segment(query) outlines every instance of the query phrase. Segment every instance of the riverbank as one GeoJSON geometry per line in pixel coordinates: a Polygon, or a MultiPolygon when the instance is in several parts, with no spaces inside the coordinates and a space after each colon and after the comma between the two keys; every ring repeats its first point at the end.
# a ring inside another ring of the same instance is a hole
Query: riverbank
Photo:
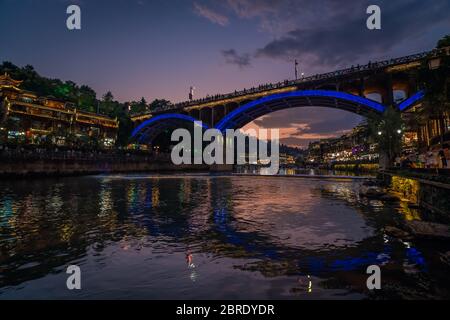
{"type": "Polygon", "coordinates": [[[351,163],[335,163],[330,166],[330,169],[340,171],[348,171],[364,173],[376,173],[379,169],[379,164],[377,163],[368,163],[355,162],[351,163]]]}
{"type": "Polygon", "coordinates": [[[450,180],[449,171],[438,173],[425,171],[421,172],[409,170],[384,170],[379,173],[379,177],[383,182],[387,186],[394,192],[411,203],[424,208],[440,215],[446,218],[450,218],[450,180]]]}
{"type": "Polygon", "coordinates": [[[209,171],[209,166],[205,165],[175,165],[168,161],[160,160],[153,158],[149,159],[143,158],[137,158],[124,156],[123,158],[101,158],[97,157],[87,158],[49,159],[1,159],[0,166],[0,178],[18,178],[75,176],[118,173],[131,173],[154,172],[205,171],[209,171]]]}
{"type": "Polygon", "coordinates": [[[374,177],[370,176],[355,176],[339,175],[307,174],[287,174],[269,175],[249,173],[232,173],[232,176],[253,177],[272,177],[295,178],[299,178],[327,180],[340,180],[344,179],[351,180],[362,180],[371,179],[374,177]]]}

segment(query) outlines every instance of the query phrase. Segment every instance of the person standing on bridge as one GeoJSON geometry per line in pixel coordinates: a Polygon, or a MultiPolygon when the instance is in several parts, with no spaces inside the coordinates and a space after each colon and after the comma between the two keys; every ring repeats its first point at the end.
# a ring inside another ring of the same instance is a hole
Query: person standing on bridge
{"type": "Polygon", "coordinates": [[[189,101],[193,101],[193,99],[195,87],[191,86],[190,88],[189,95],[189,101]]]}

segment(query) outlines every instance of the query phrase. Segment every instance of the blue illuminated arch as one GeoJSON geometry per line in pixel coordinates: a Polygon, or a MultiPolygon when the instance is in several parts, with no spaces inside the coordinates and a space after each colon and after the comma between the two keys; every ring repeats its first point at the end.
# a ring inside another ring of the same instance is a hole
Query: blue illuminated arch
{"type": "Polygon", "coordinates": [[[405,100],[398,105],[398,109],[401,111],[405,111],[406,110],[412,106],[418,101],[424,98],[425,94],[426,93],[422,90],[421,90],[405,100]]]}
{"type": "Polygon", "coordinates": [[[131,135],[131,139],[134,139],[141,135],[140,141],[153,129],[160,129],[165,127],[169,127],[171,125],[175,122],[180,121],[201,125],[204,129],[208,129],[208,126],[197,119],[188,115],[171,113],[164,114],[158,115],[147,120],[142,123],[134,129],[131,135]]]}
{"type": "MultiPolygon", "coordinates": [[[[358,111],[369,113],[374,112],[379,114],[385,112],[385,106],[375,101],[362,97],[343,92],[324,90],[303,90],[299,91],[295,91],[275,94],[252,101],[236,109],[224,117],[216,126],[220,131],[243,124],[238,120],[240,116],[252,111],[258,110],[258,108],[264,108],[268,110],[257,115],[260,116],[275,111],[266,107],[277,102],[286,102],[284,107],[279,107],[275,110],[280,110],[284,108],[304,106],[316,106],[331,107],[355,112],[358,111]],[[289,106],[289,100],[294,100],[297,98],[303,99],[302,102],[289,106]]],[[[247,115],[247,119],[253,117],[247,115]]]]}
{"type": "MultiPolygon", "coordinates": [[[[213,216],[214,229],[224,235],[223,241],[241,248],[246,252],[257,257],[261,257],[277,261],[283,261],[284,257],[283,253],[291,248],[280,246],[266,241],[265,246],[260,244],[267,240],[265,236],[257,232],[242,232],[237,230],[230,222],[229,212],[225,206],[214,209],[213,216]]],[[[351,253],[342,258],[336,258],[328,256],[310,256],[305,259],[299,258],[296,263],[303,271],[300,273],[306,272],[313,275],[318,275],[325,272],[346,271],[355,270],[375,264],[379,265],[387,262],[391,260],[392,249],[390,244],[385,244],[381,252],[370,251],[364,252],[357,256],[353,256],[351,253]]],[[[412,251],[408,258],[409,261],[416,264],[423,268],[425,264],[423,257],[419,251],[412,251]]]]}

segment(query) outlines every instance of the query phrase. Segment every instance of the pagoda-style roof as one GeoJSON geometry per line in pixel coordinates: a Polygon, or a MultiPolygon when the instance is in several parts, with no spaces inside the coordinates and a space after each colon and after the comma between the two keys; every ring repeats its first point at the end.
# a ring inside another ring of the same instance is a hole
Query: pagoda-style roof
{"type": "Polygon", "coordinates": [[[12,79],[9,74],[5,72],[3,75],[0,75],[0,88],[14,88],[18,90],[19,90],[18,85],[19,87],[22,82],[23,81],[12,79]]]}

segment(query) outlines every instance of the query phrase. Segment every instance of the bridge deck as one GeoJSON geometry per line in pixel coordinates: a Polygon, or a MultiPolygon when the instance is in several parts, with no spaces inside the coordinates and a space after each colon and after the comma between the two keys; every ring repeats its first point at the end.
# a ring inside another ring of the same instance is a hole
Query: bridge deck
{"type": "Polygon", "coordinates": [[[332,79],[338,80],[348,77],[362,76],[368,73],[384,70],[389,73],[400,71],[419,66],[422,59],[446,55],[450,55],[450,47],[443,48],[397,58],[369,63],[365,65],[359,65],[326,73],[314,75],[295,80],[287,80],[277,83],[261,85],[250,89],[245,89],[226,94],[219,94],[191,101],[186,101],[174,104],[167,109],[155,110],[141,114],[133,115],[132,121],[143,120],[155,114],[177,111],[220,104],[225,104],[237,100],[250,99],[277,92],[294,90],[300,87],[304,87],[332,79]]]}

